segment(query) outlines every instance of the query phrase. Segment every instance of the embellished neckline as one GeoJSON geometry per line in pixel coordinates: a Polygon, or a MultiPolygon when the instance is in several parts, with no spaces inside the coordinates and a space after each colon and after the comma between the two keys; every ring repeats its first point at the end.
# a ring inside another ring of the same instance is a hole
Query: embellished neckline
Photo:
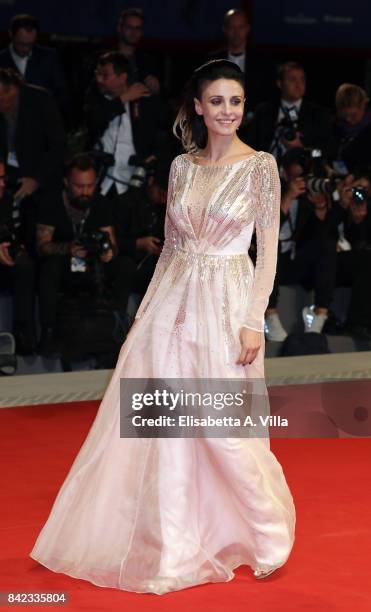
{"type": "Polygon", "coordinates": [[[226,164],[211,164],[205,165],[197,163],[193,161],[189,158],[187,153],[182,154],[183,159],[186,159],[191,165],[202,168],[208,169],[225,168],[229,168],[238,165],[247,161],[252,158],[258,157],[264,151],[259,151],[249,155],[242,159],[232,163],[226,164]]]}

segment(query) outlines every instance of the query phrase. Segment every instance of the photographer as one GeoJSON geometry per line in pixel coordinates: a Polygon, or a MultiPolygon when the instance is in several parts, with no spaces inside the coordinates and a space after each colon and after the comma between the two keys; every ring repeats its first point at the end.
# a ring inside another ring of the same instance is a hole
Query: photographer
{"type": "Polygon", "coordinates": [[[0,288],[11,288],[13,296],[13,332],[16,342],[16,352],[21,355],[30,355],[36,350],[36,342],[34,320],[34,290],[35,268],[33,260],[27,251],[29,240],[26,233],[25,210],[20,201],[15,199],[13,193],[6,188],[5,164],[0,159],[0,288]]]}
{"type": "Polygon", "coordinates": [[[301,284],[308,289],[314,288],[315,305],[303,308],[305,331],[321,333],[324,324],[328,315],[328,308],[333,296],[336,271],[336,248],[338,216],[332,205],[331,197],[324,192],[327,185],[325,176],[321,179],[319,175],[324,173],[321,162],[312,157],[313,152],[298,148],[287,152],[282,159],[283,191],[281,206],[281,225],[279,239],[279,248],[276,278],[266,314],[267,339],[279,341],[284,340],[287,335],[282,325],[277,312],[277,306],[279,294],[279,285],[301,284]],[[316,177],[312,174],[315,169],[316,177]]]}
{"type": "Polygon", "coordinates": [[[113,210],[114,224],[120,253],[134,257],[136,264],[136,272],[132,285],[132,291],[144,295],[151,279],[160,253],[161,253],[164,236],[164,226],[166,207],[169,170],[169,164],[157,164],[155,171],[148,178],[145,184],[140,188],[130,188],[126,193],[119,196],[113,201],[113,210]]]}
{"type": "Polygon", "coordinates": [[[0,52],[0,68],[11,68],[19,72],[24,78],[27,83],[48,89],[55,98],[62,110],[68,109],[68,96],[64,71],[55,49],[37,44],[40,31],[40,25],[38,20],[34,15],[20,14],[12,17],[9,26],[10,45],[0,52]]]}
{"type": "Polygon", "coordinates": [[[74,158],[67,167],[64,189],[53,202],[47,201],[41,208],[37,226],[37,246],[40,257],[40,312],[42,331],[40,346],[40,355],[51,356],[58,353],[55,335],[56,316],[58,291],[62,288],[88,288],[96,294],[102,292],[100,276],[103,274],[104,287],[111,286],[118,310],[125,313],[131,286],[131,279],[134,272],[134,263],[130,258],[117,256],[117,249],[109,202],[96,192],[97,173],[94,161],[89,155],[79,155],[74,158]]]}
{"type": "Polygon", "coordinates": [[[160,117],[160,106],[158,96],[152,94],[149,88],[141,82],[129,84],[130,63],[120,52],[109,52],[99,58],[96,73],[96,82],[90,89],[87,95],[85,107],[85,113],[90,145],[110,155],[110,162],[103,161],[108,167],[101,186],[101,191],[103,195],[115,196],[126,191],[136,166],[129,162],[136,156],[145,163],[154,158],[154,154],[160,117]]]}
{"type": "Polygon", "coordinates": [[[338,208],[340,212],[339,238],[337,245],[337,263],[336,286],[352,286],[351,299],[347,315],[346,328],[351,334],[367,340],[371,340],[371,290],[370,285],[371,263],[371,216],[370,212],[371,198],[371,169],[360,170],[354,175],[349,175],[338,188],[340,197],[338,208]]]}
{"type": "Polygon", "coordinates": [[[319,148],[325,157],[332,157],[334,150],[334,138],[330,115],[327,110],[312,102],[307,101],[305,97],[306,87],[306,76],[303,68],[298,62],[288,61],[279,66],[276,83],[280,91],[280,99],[263,103],[257,107],[252,122],[248,129],[249,142],[255,149],[269,151],[280,161],[286,151],[298,147],[319,148]]]}
{"type": "Polygon", "coordinates": [[[343,83],[337,90],[335,99],[337,118],[335,129],[337,144],[337,150],[336,159],[345,163],[347,170],[352,171],[361,165],[366,165],[371,164],[371,110],[368,104],[369,100],[366,91],[357,85],[347,83],[343,83]]]}
{"type": "Polygon", "coordinates": [[[24,83],[21,76],[14,70],[0,68],[0,154],[7,163],[7,172],[11,179],[20,182],[15,197],[31,196],[39,190],[53,189],[62,179],[65,135],[61,117],[56,104],[51,95],[44,89],[24,83]]]}

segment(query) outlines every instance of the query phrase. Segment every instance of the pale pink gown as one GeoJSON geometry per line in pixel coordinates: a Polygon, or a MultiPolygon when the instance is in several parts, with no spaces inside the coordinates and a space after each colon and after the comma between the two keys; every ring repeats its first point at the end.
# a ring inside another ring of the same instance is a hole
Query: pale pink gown
{"type": "Polygon", "coordinates": [[[264,339],[255,362],[246,366],[234,364],[240,352],[239,332],[242,325],[263,331],[264,315],[275,274],[279,225],[280,186],[276,162],[269,153],[260,152],[230,165],[204,166],[197,164],[184,154],[175,158],[171,168],[165,230],[165,243],[154,274],[120,354],[116,367],[93,424],[57,496],[48,519],[29,555],[50,569],[106,587],[159,594],[209,582],[229,582],[234,576],[233,569],[244,563],[257,570],[283,565],[289,557],[295,537],[295,506],[281,466],[270,449],[269,438],[120,438],[119,378],[243,378],[264,380],[264,339]],[[256,229],[258,253],[255,269],[248,253],[254,225],[256,229]]]}

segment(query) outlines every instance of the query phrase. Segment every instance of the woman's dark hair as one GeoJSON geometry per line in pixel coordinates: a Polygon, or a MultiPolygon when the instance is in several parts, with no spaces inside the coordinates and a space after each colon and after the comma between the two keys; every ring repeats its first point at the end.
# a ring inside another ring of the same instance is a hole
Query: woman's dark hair
{"type": "Polygon", "coordinates": [[[173,132],[175,136],[181,140],[185,150],[190,152],[199,150],[205,147],[207,143],[207,129],[205,125],[203,117],[197,114],[195,110],[194,98],[201,99],[202,89],[206,83],[215,81],[222,78],[237,81],[245,91],[245,86],[244,75],[241,69],[235,63],[228,60],[219,59],[207,62],[195,70],[186,86],[183,99],[183,103],[179,111],[173,126],[173,132]]]}

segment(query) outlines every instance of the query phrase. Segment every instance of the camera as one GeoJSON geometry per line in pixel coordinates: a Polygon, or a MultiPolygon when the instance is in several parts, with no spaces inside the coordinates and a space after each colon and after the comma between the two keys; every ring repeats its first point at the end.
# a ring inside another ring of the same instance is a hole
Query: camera
{"type": "Polygon", "coordinates": [[[300,165],[302,169],[302,175],[305,181],[306,190],[313,195],[328,194],[333,196],[337,189],[338,184],[343,178],[341,175],[334,173],[330,176],[320,149],[298,148],[285,155],[292,158],[290,163],[296,163],[300,165]]]}
{"type": "MultiPolygon", "coordinates": [[[[129,182],[122,181],[114,178],[117,182],[130,186],[129,187],[141,188],[147,179],[154,171],[156,163],[156,160],[152,160],[148,162],[143,158],[133,154],[128,161],[128,165],[134,167],[134,170],[129,182]]],[[[115,158],[113,154],[112,154],[99,149],[88,152],[93,158],[97,167],[98,177],[98,183],[105,177],[108,169],[114,167],[115,163],[115,158]]]]}
{"type": "Polygon", "coordinates": [[[106,152],[100,149],[95,149],[88,151],[88,155],[93,159],[96,166],[97,172],[99,176],[104,175],[108,169],[113,166],[115,162],[114,155],[106,152]]]}
{"type": "Polygon", "coordinates": [[[370,201],[370,198],[366,189],[362,187],[357,187],[357,186],[351,188],[352,198],[354,204],[358,206],[361,205],[365,204],[369,205],[370,201]]]}
{"type": "Polygon", "coordinates": [[[98,257],[113,248],[112,244],[108,233],[100,230],[85,232],[78,237],[77,243],[87,251],[87,258],[71,257],[71,271],[76,272],[87,273],[90,278],[95,289],[99,295],[103,295],[106,289],[105,282],[105,278],[101,261],[98,257]]]}
{"type": "Polygon", "coordinates": [[[280,128],[280,137],[282,137],[288,141],[292,141],[295,140],[298,129],[298,118],[299,118],[297,110],[294,108],[284,112],[286,113],[279,123],[278,127],[280,128]]]}
{"type": "Polygon", "coordinates": [[[108,233],[100,230],[95,230],[97,231],[86,232],[80,235],[77,242],[82,247],[86,250],[88,255],[93,256],[101,255],[109,251],[112,247],[111,241],[108,233]]]}
{"type": "Polygon", "coordinates": [[[129,186],[138,188],[142,187],[146,180],[150,175],[154,173],[155,168],[157,160],[153,160],[149,162],[142,158],[136,155],[133,155],[129,158],[128,163],[131,166],[136,166],[130,180],[129,186]]]}
{"type": "Polygon", "coordinates": [[[2,225],[0,228],[0,243],[6,243],[4,242],[10,243],[8,250],[9,255],[14,261],[20,253],[22,249],[22,247],[14,232],[6,225],[2,225]]]}

